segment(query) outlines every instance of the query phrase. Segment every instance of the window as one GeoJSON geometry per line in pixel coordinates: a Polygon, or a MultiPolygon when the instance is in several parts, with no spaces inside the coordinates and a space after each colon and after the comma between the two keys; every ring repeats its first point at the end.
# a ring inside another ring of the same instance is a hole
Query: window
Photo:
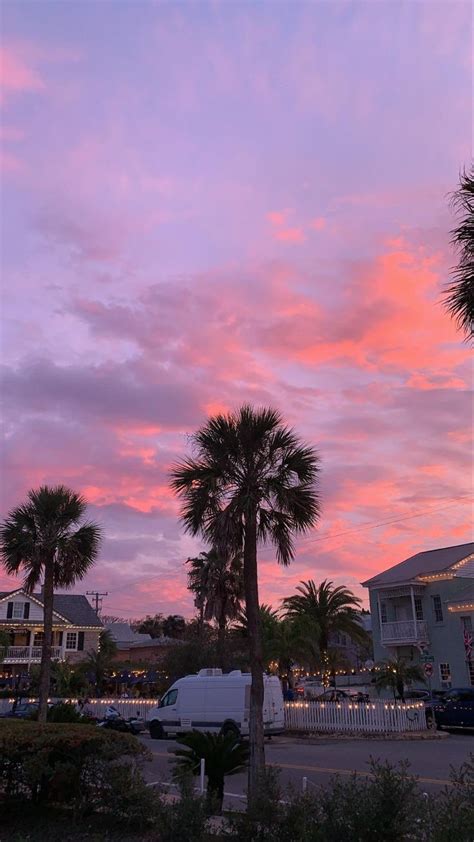
{"type": "Polygon", "coordinates": [[[66,650],[76,650],[77,648],[77,632],[67,632],[66,637],[66,650]]]}
{"type": "Polygon", "coordinates": [[[386,624],[387,620],[387,606],[385,602],[382,602],[380,605],[381,622],[386,624]]]}
{"type": "Polygon", "coordinates": [[[175,704],[177,699],[178,692],[177,688],[169,691],[163,698],[160,706],[163,707],[169,706],[175,704]]]}
{"type": "Polygon", "coordinates": [[[443,622],[443,613],[441,599],[440,595],[436,595],[432,597],[433,601],[433,605],[435,620],[435,622],[443,622]]]}
{"type": "Polygon", "coordinates": [[[15,619],[23,619],[24,617],[24,607],[25,603],[23,602],[13,602],[13,608],[12,617],[15,619]]]}
{"type": "Polygon", "coordinates": [[[422,601],[421,597],[414,597],[415,615],[417,621],[421,621],[424,619],[423,616],[423,608],[422,601]]]}
{"type": "Polygon", "coordinates": [[[472,618],[469,616],[461,616],[460,620],[461,620],[462,627],[464,632],[472,633],[472,618]]]}
{"type": "Polygon", "coordinates": [[[451,676],[450,667],[449,663],[440,663],[439,667],[440,679],[443,687],[450,687],[451,683],[451,676]]]}
{"type": "Polygon", "coordinates": [[[474,686],[474,661],[469,661],[467,662],[468,668],[468,672],[469,680],[471,685],[474,686]]]}
{"type": "Polygon", "coordinates": [[[33,644],[35,647],[38,646],[42,646],[44,641],[44,632],[36,632],[34,635],[34,639],[33,644]]]}

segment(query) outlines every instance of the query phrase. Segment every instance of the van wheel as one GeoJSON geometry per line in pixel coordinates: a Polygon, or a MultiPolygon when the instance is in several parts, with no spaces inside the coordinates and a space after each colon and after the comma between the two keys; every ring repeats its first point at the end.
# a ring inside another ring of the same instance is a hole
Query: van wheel
{"type": "Polygon", "coordinates": [[[150,738],[158,740],[163,739],[165,735],[163,728],[160,722],[152,721],[150,724],[150,738]]]}
{"type": "Polygon", "coordinates": [[[236,740],[240,740],[241,735],[238,726],[233,723],[228,722],[224,724],[221,730],[222,735],[225,736],[228,734],[232,734],[236,740]]]}

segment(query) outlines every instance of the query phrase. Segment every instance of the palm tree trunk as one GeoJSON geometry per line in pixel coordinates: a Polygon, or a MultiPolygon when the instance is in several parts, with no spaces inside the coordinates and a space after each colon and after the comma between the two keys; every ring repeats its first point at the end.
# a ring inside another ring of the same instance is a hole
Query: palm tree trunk
{"type": "Polygon", "coordinates": [[[225,614],[219,617],[218,625],[217,644],[217,652],[219,665],[224,669],[224,649],[225,639],[226,623],[226,619],[225,614]]]}
{"type": "Polygon", "coordinates": [[[53,617],[54,581],[54,559],[50,558],[44,565],[44,586],[43,609],[43,622],[44,636],[40,670],[39,693],[39,704],[38,721],[43,722],[47,722],[48,700],[50,685],[51,659],[52,631],[53,617]]]}
{"type": "Polygon", "coordinates": [[[252,512],[245,523],[244,556],[244,584],[249,646],[249,656],[251,671],[250,714],[249,729],[250,754],[248,780],[248,798],[249,804],[257,797],[259,785],[265,769],[264,734],[263,719],[264,684],[263,677],[263,658],[261,634],[258,589],[257,548],[257,534],[256,513],[252,512]]]}

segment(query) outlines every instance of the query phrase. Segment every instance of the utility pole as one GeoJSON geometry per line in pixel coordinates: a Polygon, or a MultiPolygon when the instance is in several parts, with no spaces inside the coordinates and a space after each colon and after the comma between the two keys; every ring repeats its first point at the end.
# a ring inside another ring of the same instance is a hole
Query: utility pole
{"type": "Polygon", "coordinates": [[[108,596],[108,592],[103,593],[97,592],[86,592],[86,595],[90,595],[94,597],[95,605],[95,609],[98,616],[100,616],[102,605],[102,597],[108,596]]]}

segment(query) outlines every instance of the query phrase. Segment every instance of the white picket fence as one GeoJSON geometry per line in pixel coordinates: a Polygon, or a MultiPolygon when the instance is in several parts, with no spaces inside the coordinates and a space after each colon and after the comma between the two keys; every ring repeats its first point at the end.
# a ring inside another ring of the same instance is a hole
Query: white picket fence
{"type": "Polygon", "coordinates": [[[423,703],[392,703],[379,700],[365,703],[337,702],[285,702],[285,725],[288,730],[296,731],[370,733],[399,733],[413,731],[424,731],[427,727],[423,703]]]}
{"type": "MultiPolygon", "coordinates": [[[[84,712],[88,713],[97,718],[101,718],[108,707],[113,706],[126,718],[138,715],[146,721],[150,710],[158,705],[159,699],[127,699],[101,698],[99,699],[88,699],[84,707],[84,712]]],[[[13,698],[8,699],[0,699],[0,714],[8,712],[12,708],[13,698]]],[[[51,698],[50,702],[58,702],[62,701],[67,702],[78,703],[78,698],[64,699],[51,698]]],[[[38,702],[37,698],[22,698],[22,703],[30,701],[38,702]]]]}
{"type": "MultiPolygon", "coordinates": [[[[296,731],[370,733],[399,733],[413,731],[422,731],[426,729],[426,717],[423,703],[417,702],[404,704],[378,700],[365,703],[337,702],[320,702],[314,701],[285,703],[285,726],[287,730],[296,731]]],[[[157,706],[159,699],[126,699],[102,698],[100,699],[89,699],[84,707],[84,711],[100,719],[111,704],[126,718],[139,714],[146,722],[150,710],[157,706]]],[[[0,714],[11,710],[13,699],[0,699],[0,714]]],[[[51,698],[51,702],[66,701],[77,703],[77,699],[57,699],[51,698]]],[[[21,701],[38,701],[32,698],[21,701]]]]}

